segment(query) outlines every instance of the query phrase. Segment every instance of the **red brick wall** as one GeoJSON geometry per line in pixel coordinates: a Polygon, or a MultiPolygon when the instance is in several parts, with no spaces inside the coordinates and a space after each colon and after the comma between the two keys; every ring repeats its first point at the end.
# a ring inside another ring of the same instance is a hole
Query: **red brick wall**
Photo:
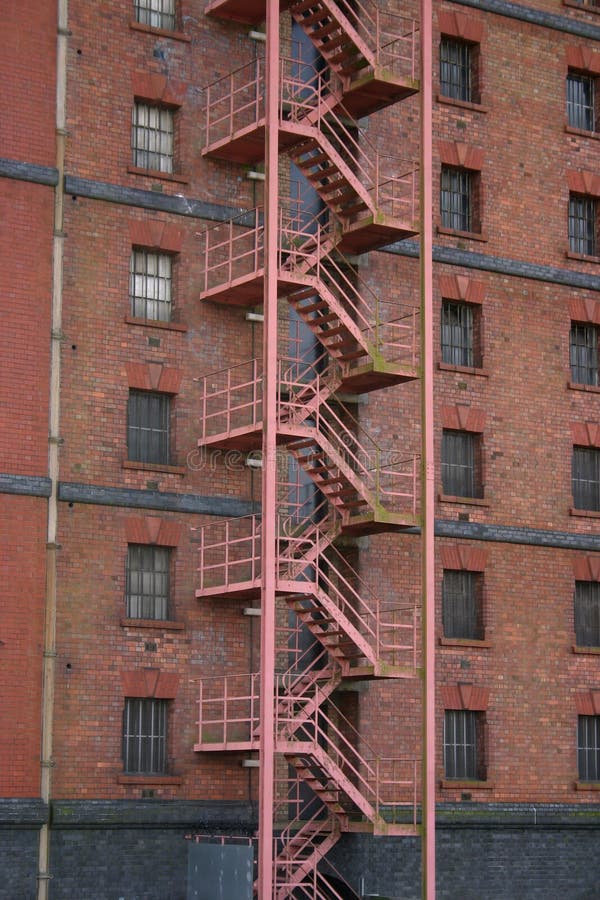
{"type": "Polygon", "coordinates": [[[40,693],[42,664],[44,612],[46,500],[3,495],[0,507],[0,556],[3,581],[2,624],[0,630],[0,797],[39,797],[40,755],[40,693]]]}
{"type": "Polygon", "coordinates": [[[1,155],[10,159],[50,166],[55,165],[55,58],[57,34],[57,7],[56,0],[41,3],[36,0],[10,0],[3,7],[3,33],[6,42],[3,57],[3,88],[0,100],[0,117],[3,123],[1,155]]]}
{"type": "Polygon", "coordinates": [[[0,471],[17,474],[46,474],[48,447],[48,416],[51,272],[53,192],[51,188],[5,179],[0,182],[0,201],[3,211],[0,227],[0,239],[5,250],[1,275],[4,324],[0,338],[0,351],[5,362],[0,369],[0,406],[2,418],[0,433],[0,471]]]}

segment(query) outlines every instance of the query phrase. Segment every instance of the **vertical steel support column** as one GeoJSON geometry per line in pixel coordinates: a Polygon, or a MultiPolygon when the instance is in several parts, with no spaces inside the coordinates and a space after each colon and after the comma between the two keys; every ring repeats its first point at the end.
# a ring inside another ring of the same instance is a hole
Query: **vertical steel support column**
{"type": "Polygon", "coordinates": [[[423,761],[422,784],[422,897],[426,900],[435,899],[435,768],[436,746],[435,723],[435,651],[434,500],[435,474],[433,412],[433,324],[432,301],[432,216],[433,208],[432,183],[432,0],[421,0],[421,20],[420,25],[421,47],[421,232],[420,259],[421,297],[421,409],[422,447],[422,614],[423,676],[423,761]]]}
{"type": "Polygon", "coordinates": [[[267,0],[266,39],[266,157],[265,202],[265,269],[263,355],[263,424],[262,510],[261,661],[260,670],[261,678],[259,816],[259,900],[271,900],[273,893],[273,832],[275,753],[274,739],[275,665],[276,507],[277,462],[276,457],[277,396],[277,236],[279,195],[278,186],[278,158],[279,30],[279,0],[267,0]]]}

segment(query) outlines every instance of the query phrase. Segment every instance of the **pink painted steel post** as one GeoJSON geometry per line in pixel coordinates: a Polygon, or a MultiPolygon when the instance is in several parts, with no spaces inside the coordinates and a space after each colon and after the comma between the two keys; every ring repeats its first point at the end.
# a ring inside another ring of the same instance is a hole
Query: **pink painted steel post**
{"type": "Polygon", "coordinates": [[[421,251],[420,255],[422,330],[421,342],[422,358],[421,386],[422,470],[422,543],[423,651],[423,762],[422,787],[422,900],[435,900],[435,766],[436,746],[435,723],[435,662],[434,499],[435,475],[433,413],[433,324],[432,301],[432,215],[433,208],[432,185],[432,19],[431,0],[421,0],[421,251]]]}
{"type": "Polygon", "coordinates": [[[275,579],[276,547],[276,446],[277,411],[277,236],[279,195],[278,186],[278,132],[279,0],[267,0],[266,37],[266,113],[265,252],[264,326],[263,337],[263,449],[262,483],[261,666],[260,757],[258,855],[260,900],[271,900],[273,893],[274,735],[275,679],[275,579]]]}

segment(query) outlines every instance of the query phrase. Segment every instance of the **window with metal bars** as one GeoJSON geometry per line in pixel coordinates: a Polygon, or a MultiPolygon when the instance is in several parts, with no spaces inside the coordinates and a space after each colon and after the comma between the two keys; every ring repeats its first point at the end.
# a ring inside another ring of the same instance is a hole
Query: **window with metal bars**
{"type": "Polygon", "coordinates": [[[474,93],[474,75],[475,47],[463,41],[443,36],[440,43],[440,91],[443,96],[467,102],[477,102],[474,93]]]}
{"type": "Polygon", "coordinates": [[[595,95],[596,91],[595,78],[589,74],[569,72],[567,79],[567,111],[568,125],[574,128],[593,132],[596,128],[596,100],[595,95]]]}
{"type": "Polygon", "coordinates": [[[131,618],[168,620],[170,574],[170,561],[171,553],[169,549],[150,545],[129,545],[127,555],[126,578],[126,615],[131,618]]]}
{"type": "Polygon", "coordinates": [[[172,257],[168,254],[152,252],[141,249],[134,249],[131,254],[130,267],[130,300],[132,316],[149,320],[169,322],[172,316],[172,257]]]}
{"type": "Polygon", "coordinates": [[[168,701],[145,698],[126,698],[123,716],[123,763],[125,772],[131,774],[166,774],[168,768],[167,745],[167,725],[168,701]]]}
{"type": "Polygon", "coordinates": [[[596,448],[582,447],[574,447],[572,458],[572,489],[574,505],[576,509],[595,511],[600,511],[600,450],[596,448]]]}
{"type": "Polygon", "coordinates": [[[175,0],[134,0],[134,9],[136,21],[149,26],[166,30],[174,30],[176,25],[175,6],[175,0]]]}
{"type": "Polygon", "coordinates": [[[576,384],[580,384],[597,386],[599,382],[598,374],[598,362],[599,328],[594,325],[572,322],[570,332],[570,359],[571,381],[576,384]]]}
{"type": "Polygon", "coordinates": [[[446,710],[444,720],[444,767],[446,779],[485,780],[485,770],[483,754],[483,717],[481,713],[468,710],[446,710]]]}
{"type": "Polygon", "coordinates": [[[168,395],[143,391],[129,390],[127,435],[128,459],[132,461],[160,464],[170,464],[170,409],[171,399],[168,395]]]}
{"type": "Polygon", "coordinates": [[[578,720],[578,764],[579,780],[587,782],[600,782],[600,715],[579,715],[578,720]]]}
{"type": "Polygon", "coordinates": [[[481,362],[479,347],[479,313],[470,304],[443,299],[441,311],[441,347],[442,361],[449,364],[468,367],[479,366],[481,362]]]}
{"type": "Polygon", "coordinates": [[[586,647],[600,647],[600,583],[588,581],[575,581],[574,610],[576,641],[577,646],[586,647]]]}
{"type": "Polygon", "coordinates": [[[465,232],[475,231],[474,202],[475,173],[465,169],[451,166],[443,165],[441,172],[441,182],[440,203],[441,223],[443,227],[465,232]]]}
{"type": "Polygon", "coordinates": [[[570,251],[578,254],[595,256],[597,252],[597,200],[592,197],[571,193],[569,201],[569,243],[570,251]]]}
{"type": "Polygon", "coordinates": [[[455,430],[444,429],[442,437],[441,460],[443,493],[449,495],[470,498],[478,498],[482,497],[480,450],[481,438],[479,434],[455,430]]]}
{"type": "Polygon", "coordinates": [[[442,589],[443,632],[446,638],[483,640],[482,605],[482,574],[470,571],[456,570],[446,570],[443,572],[442,589]]]}
{"type": "Polygon", "coordinates": [[[137,167],[172,174],[174,162],[174,110],[163,107],[150,105],[140,102],[135,102],[132,113],[132,157],[133,165],[137,167]]]}

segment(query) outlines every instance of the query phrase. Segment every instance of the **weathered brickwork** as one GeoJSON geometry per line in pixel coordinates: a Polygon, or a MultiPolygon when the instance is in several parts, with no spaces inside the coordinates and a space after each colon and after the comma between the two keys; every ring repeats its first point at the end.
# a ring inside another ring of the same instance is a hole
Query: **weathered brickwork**
{"type": "MultiPolygon", "coordinates": [[[[256,599],[196,598],[201,525],[260,510],[260,475],[241,452],[198,447],[202,390],[222,385],[225,367],[242,366],[262,353],[262,327],[244,308],[201,301],[203,231],[262,202],[262,182],[248,177],[250,166],[204,158],[207,85],[263,53],[247,28],[204,15],[205,0],[180,0],[175,34],[135,26],[131,0],[68,0],[64,255],[60,302],[60,433],[57,541],[57,643],[52,782],[51,897],[172,899],[186,896],[186,833],[193,830],[248,834],[255,829],[258,770],[241,766],[249,752],[195,753],[200,682],[259,670],[260,617],[243,614],[256,599]],[[168,767],[164,777],[126,775],[122,755],[123,708],[127,697],[157,696],[168,701],[168,767]],[[126,618],[126,563],[129,543],[170,547],[169,618],[158,622],[126,618]],[[130,391],[143,389],[171,397],[169,463],[146,465],[128,457],[127,412],[130,391]],[[132,248],[172,255],[173,321],[149,324],[132,315],[129,288],[132,248]],[[136,101],[165,104],[174,111],[175,150],[172,176],[133,165],[130,118],[136,101]]],[[[600,561],[598,517],[572,510],[572,446],[600,426],[600,390],[571,384],[569,334],[572,321],[600,323],[599,259],[568,256],[568,193],[582,186],[597,198],[598,139],[566,127],[566,76],[575,59],[594,69],[600,46],[598,11],[549,0],[519,6],[500,0],[439,0],[434,9],[434,322],[437,710],[438,894],[450,900],[596,896],[597,786],[577,782],[577,698],[600,689],[599,653],[575,646],[574,581],[600,561]],[[445,780],[442,740],[445,707],[477,710],[484,722],[482,749],[485,778],[472,784],[445,780]],[[444,568],[478,572],[482,586],[482,637],[452,641],[443,633],[442,582],[444,568]],[[470,501],[443,493],[440,444],[444,427],[480,436],[482,496],[470,501]],[[440,97],[439,39],[447,33],[479,40],[476,104],[440,97]],[[464,167],[476,175],[475,234],[442,228],[439,210],[441,165],[464,167]],[[469,368],[442,362],[440,317],[443,299],[472,304],[480,359],[469,368]],[[525,821],[526,810],[555,805],[557,820],[525,821]]],[[[0,113],[3,124],[0,175],[3,322],[0,379],[0,540],[5,599],[0,637],[0,796],[39,798],[41,697],[49,476],[48,460],[54,187],[59,181],[55,126],[57,5],[26,0],[9,8],[0,113]]],[[[347,539],[344,552],[361,576],[366,597],[404,630],[394,663],[405,668],[402,678],[355,682],[336,695],[342,734],[357,726],[366,757],[406,757],[407,783],[421,751],[420,540],[415,530],[347,539]]],[[[419,842],[346,834],[331,858],[363,893],[419,896],[419,842]]],[[[395,464],[421,454],[420,387],[416,381],[350,399],[351,412],[395,464]]],[[[407,316],[419,306],[417,245],[412,241],[394,251],[360,257],[359,274],[386,308],[407,316]]],[[[10,875],[0,897],[35,897],[37,830],[42,822],[15,808],[3,826],[2,866],[10,875]]],[[[381,153],[418,157],[419,98],[415,97],[371,115],[365,136],[381,153]]],[[[292,347],[288,323],[281,318],[281,350],[292,347]]],[[[289,621],[282,601],[277,625],[289,621]]]]}
{"type": "Polygon", "coordinates": [[[39,797],[40,757],[40,688],[43,639],[45,576],[45,532],[47,504],[45,499],[4,495],[1,503],[0,526],[0,556],[3,581],[2,627],[0,632],[2,669],[0,715],[1,736],[0,743],[0,797],[39,797]]]}

